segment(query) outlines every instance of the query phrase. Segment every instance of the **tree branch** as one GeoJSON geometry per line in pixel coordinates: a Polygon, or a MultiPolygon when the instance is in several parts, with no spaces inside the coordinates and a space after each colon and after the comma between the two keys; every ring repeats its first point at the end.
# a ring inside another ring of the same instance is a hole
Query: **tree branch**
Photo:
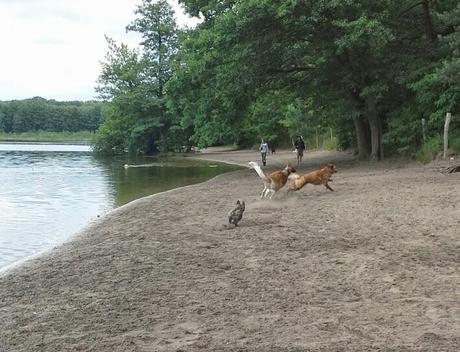
{"type": "Polygon", "coordinates": [[[308,71],[313,69],[316,68],[314,65],[304,66],[305,67],[291,65],[292,66],[284,68],[274,69],[270,69],[266,72],[271,73],[292,73],[308,71]]]}

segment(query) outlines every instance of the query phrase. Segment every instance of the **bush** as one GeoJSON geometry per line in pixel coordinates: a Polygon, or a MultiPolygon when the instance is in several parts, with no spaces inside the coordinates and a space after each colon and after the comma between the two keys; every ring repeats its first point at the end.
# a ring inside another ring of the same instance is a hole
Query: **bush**
{"type": "Polygon", "coordinates": [[[450,149],[456,154],[460,154],[460,137],[457,138],[453,139],[452,139],[450,143],[450,149]]]}
{"type": "Polygon", "coordinates": [[[449,149],[450,149],[456,154],[460,154],[460,131],[454,131],[450,134],[449,143],[449,149]]]}
{"type": "Polygon", "coordinates": [[[425,143],[422,146],[417,152],[416,155],[416,160],[423,163],[428,163],[432,161],[435,157],[442,149],[443,144],[442,140],[440,136],[438,136],[430,139],[425,143]]]}
{"type": "Polygon", "coordinates": [[[334,136],[335,137],[330,138],[330,136],[328,137],[324,137],[323,142],[323,146],[322,146],[324,150],[328,150],[330,151],[335,150],[339,150],[339,143],[338,138],[334,136]]]}

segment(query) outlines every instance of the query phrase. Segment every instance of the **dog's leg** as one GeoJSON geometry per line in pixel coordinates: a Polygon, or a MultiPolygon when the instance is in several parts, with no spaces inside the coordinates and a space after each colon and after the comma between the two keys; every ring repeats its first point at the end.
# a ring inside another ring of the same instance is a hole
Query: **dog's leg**
{"type": "Polygon", "coordinates": [[[335,191],[327,184],[329,183],[325,183],[325,187],[331,191],[335,191]]]}
{"type": "Polygon", "coordinates": [[[267,188],[265,186],[264,189],[263,189],[261,194],[260,197],[261,199],[264,198],[265,193],[267,188]]]}
{"type": "Polygon", "coordinates": [[[266,187],[265,187],[262,193],[261,198],[265,198],[267,197],[269,193],[269,189],[266,187]]]}
{"type": "Polygon", "coordinates": [[[271,199],[271,189],[269,188],[266,189],[265,197],[269,199],[271,199]]]}
{"type": "Polygon", "coordinates": [[[271,192],[270,188],[268,188],[266,189],[265,198],[270,198],[270,194],[271,192]]]}

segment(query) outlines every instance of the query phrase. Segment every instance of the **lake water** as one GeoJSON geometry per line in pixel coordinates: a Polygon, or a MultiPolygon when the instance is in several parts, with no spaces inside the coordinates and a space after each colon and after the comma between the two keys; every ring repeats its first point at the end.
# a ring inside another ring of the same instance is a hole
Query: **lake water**
{"type": "Polygon", "coordinates": [[[166,158],[108,159],[100,159],[93,156],[88,146],[40,144],[0,144],[0,269],[38,253],[58,245],[80,230],[91,221],[117,207],[144,196],[187,185],[204,181],[217,175],[238,168],[229,165],[193,160],[181,157],[166,158]]]}

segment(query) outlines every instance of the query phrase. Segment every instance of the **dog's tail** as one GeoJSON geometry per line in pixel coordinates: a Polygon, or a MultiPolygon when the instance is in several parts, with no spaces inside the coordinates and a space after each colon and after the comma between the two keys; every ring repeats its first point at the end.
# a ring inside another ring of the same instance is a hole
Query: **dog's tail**
{"type": "Polygon", "coordinates": [[[252,161],[247,164],[252,168],[254,168],[257,173],[261,179],[262,178],[265,181],[269,181],[269,179],[265,174],[257,162],[252,161]]]}

